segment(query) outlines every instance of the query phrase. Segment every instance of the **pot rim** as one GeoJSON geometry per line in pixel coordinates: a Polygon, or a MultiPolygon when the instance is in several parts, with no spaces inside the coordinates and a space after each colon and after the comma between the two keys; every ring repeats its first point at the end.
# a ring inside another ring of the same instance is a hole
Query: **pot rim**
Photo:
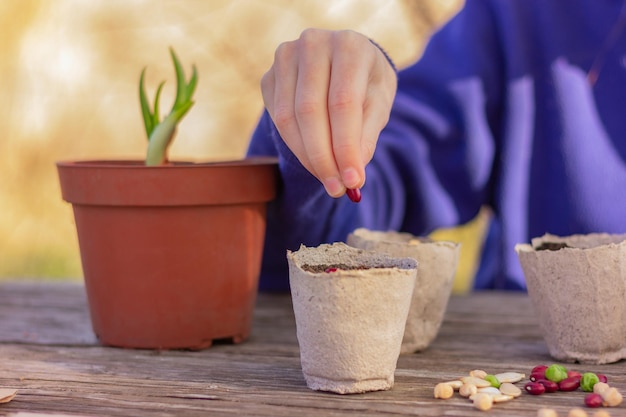
{"type": "Polygon", "coordinates": [[[63,200],[75,204],[102,206],[187,206],[262,203],[268,202],[276,197],[278,178],[278,159],[271,157],[250,157],[239,160],[197,163],[185,162],[173,162],[167,165],[153,166],[146,166],[140,160],[101,160],[63,161],[57,162],[57,167],[63,200]]]}

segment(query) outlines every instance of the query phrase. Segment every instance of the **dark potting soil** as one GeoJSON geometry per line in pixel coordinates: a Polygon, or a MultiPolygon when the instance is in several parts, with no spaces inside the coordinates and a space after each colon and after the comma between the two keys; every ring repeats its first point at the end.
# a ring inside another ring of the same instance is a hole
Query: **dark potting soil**
{"type": "Polygon", "coordinates": [[[556,251],[565,248],[570,248],[570,246],[563,242],[543,242],[542,244],[534,248],[538,251],[543,250],[545,250],[556,251]]]}

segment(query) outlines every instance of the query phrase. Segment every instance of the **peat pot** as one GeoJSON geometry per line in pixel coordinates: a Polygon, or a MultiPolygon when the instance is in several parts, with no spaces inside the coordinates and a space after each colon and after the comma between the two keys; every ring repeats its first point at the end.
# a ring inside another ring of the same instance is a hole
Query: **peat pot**
{"type": "Polygon", "coordinates": [[[149,167],[138,161],[86,161],[57,163],[63,199],[72,204],[93,330],[102,344],[121,347],[159,349],[200,349],[209,347],[215,339],[229,339],[238,344],[249,336],[256,297],[265,230],[266,204],[274,198],[278,164],[274,158],[251,158],[238,161],[209,163],[178,163],[149,167]]]}
{"type": "Polygon", "coordinates": [[[563,237],[548,235],[533,239],[531,244],[518,244],[515,248],[523,270],[528,291],[551,356],[560,361],[599,364],[610,363],[626,359],[626,235],[590,234],[563,237]]]}
{"type": "Polygon", "coordinates": [[[417,262],[410,258],[394,258],[383,254],[350,247],[344,243],[322,244],[313,248],[303,246],[297,251],[288,253],[289,275],[303,375],[307,385],[311,389],[346,394],[391,389],[394,383],[394,376],[417,271],[417,262]]]}
{"type": "Polygon", "coordinates": [[[362,228],[358,228],[347,237],[347,243],[352,246],[364,249],[377,251],[396,257],[408,257],[416,259],[418,263],[417,277],[403,339],[401,353],[408,354],[427,349],[437,336],[445,314],[458,264],[460,249],[460,244],[446,241],[434,241],[427,238],[418,237],[411,234],[391,231],[375,231],[362,228]]]}

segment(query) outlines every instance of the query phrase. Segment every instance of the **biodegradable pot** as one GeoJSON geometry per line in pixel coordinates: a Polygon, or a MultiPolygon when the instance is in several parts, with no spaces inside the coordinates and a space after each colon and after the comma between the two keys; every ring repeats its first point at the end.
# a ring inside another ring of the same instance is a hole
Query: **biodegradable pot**
{"type": "Polygon", "coordinates": [[[302,247],[296,252],[288,251],[289,275],[293,304],[295,314],[302,369],[307,385],[311,389],[346,394],[391,389],[394,383],[394,376],[417,271],[417,261],[409,258],[393,258],[386,255],[354,248],[341,242],[330,245],[324,244],[314,248],[302,247]],[[328,267],[337,268],[335,272],[324,272],[328,267]]]}
{"type": "Polygon", "coordinates": [[[548,234],[532,240],[531,244],[518,244],[515,248],[524,273],[528,292],[534,306],[550,355],[559,361],[599,364],[615,362],[626,357],[626,235],[593,234],[562,237],[548,234]]]}
{"type": "Polygon", "coordinates": [[[458,264],[460,248],[458,243],[443,241],[433,241],[429,239],[417,237],[409,233],[374,231],[363,228],[358,228],[349,235],[346,241],[349,245],[363,249],[376,251],[396,257],[408,257],[416,259],[418,263],[417,277],[402,343],[401,354],[407,354],[425,350],[437,336],[445,314],[458,264]]]}
{"type": "Polygon", "coordinates": [[[266,205],[275,195],[277,164],[274,158],[252,158],[239,161],[212,163],[178,163],[149,167],[138,161],[90,161],[57,163],[63,199],[72,203],[93,330],[102,344],[119,347],[165,349],[181,348],[198,349],[209,347],[214,339],[231,339],[235,344],[245,340],[250,333],[264,239],[266,205]]]}

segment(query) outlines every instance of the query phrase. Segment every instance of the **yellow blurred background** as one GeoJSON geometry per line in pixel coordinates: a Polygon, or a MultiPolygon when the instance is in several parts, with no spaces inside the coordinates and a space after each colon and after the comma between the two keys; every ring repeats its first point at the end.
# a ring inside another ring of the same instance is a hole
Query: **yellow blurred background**
{"type": "Polygon", "coordinates": [[[304,28],[353,29],[364,33],[384,47],[400,68],[417,59],[429,34],[459,9],[460,0],[162,0],[22,0],[0,2],[0,55],[0,223],[0,279],[25,277],[81,279],[82,275],[71,207],[61,200],[54,161],[69,159],[123,158],[143,159],[146,146],[137,93],[140,72],[145,66],[148,91],[153,93],[160,80],[167,80],[162,97],[162,110],[169,110],[175,89],[175,79],[167,47],[173,46],[189,75],[191,63],[195,63],[199,73],[196,103],[181,125],[170,155],[172,159],[210,160],[242,157],[262,107],[258,81],[273,59],[273,51],[280,42],[297,38],[304,28]]]}

